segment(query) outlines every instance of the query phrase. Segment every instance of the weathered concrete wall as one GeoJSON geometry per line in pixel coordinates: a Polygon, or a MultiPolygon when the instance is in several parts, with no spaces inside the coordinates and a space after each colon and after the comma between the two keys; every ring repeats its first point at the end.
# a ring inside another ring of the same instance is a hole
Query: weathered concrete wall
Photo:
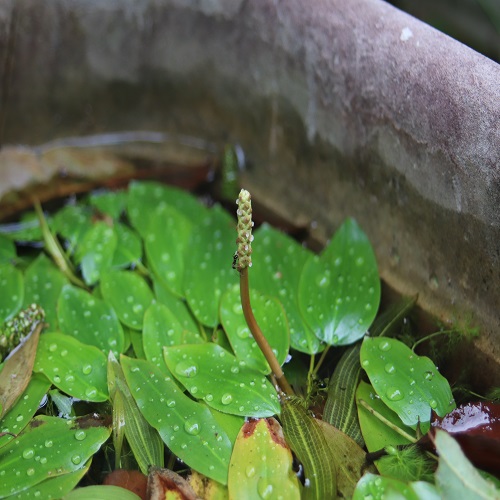
{"type": "Polygon", "coordinates": [[[39,143],[58,136],[131,129],[175,130],[216,141],[237,140],[246,150],[254,166],[245,175],[245,183],[278,211],[292,218],[314,223],[316,234],[325,240],[345,216],[354,215],[365,229],[375,247],[382,276],[390,285],[405,294],[419,293],[420,305],[443,319],[457,319],[479,325],[484,333],[477,345],[487,372],[500,381],[500,66],[379,0],[306,0],[198,1],[154,0],[139,2],[129,1],[19,0],[0,4],[0,27],[2,68],[1,135],[3,143],[39,143]]]}

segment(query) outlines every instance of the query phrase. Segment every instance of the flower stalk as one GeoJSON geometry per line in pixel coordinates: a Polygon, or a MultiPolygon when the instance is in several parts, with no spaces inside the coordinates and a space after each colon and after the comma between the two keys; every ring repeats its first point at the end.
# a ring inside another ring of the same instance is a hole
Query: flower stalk
{"type": "Polygon", "coordinates": [[[236,202],[238,206],[237,214],[238,218],[237,229],[238,235],[236,240],[237,246],[237,251],[234,256],[233,268],[237,269],[240,275],[240,294],[242,307],[245,319],[250,330],[257,344],[264,355],[281,390],[287,395],[293,395],[294,392],[287,380],[279,363],[267,340],[261,330],[254,316],[250,301],[248,269],[252,266],[252,262],[251,258],[252,250],[251,244],[253,240],[252,230],[253,226],[252,215],[251,198],[250,193],[246,190],[242,189],[236,202]]]}

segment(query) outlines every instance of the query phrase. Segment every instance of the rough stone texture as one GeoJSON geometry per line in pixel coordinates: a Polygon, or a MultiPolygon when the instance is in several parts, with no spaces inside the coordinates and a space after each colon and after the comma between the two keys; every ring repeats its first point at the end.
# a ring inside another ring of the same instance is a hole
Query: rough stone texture
{"type": "Polygon", "coordinates": [[[477,345],[485,375],[500,382],[500,68],[497,64],[379,0],[200,1],[156,0],[142,1],[14,0],[0,4],[0,49],[3,70],[0,120],[2,142],[35,144],[64,135],[131,129],[178,131],[221,143],[228,139],[240,142],[253,162],[245,175],[245,185],[258,198],[266,197],[271,208],[292,218],[314,223],[316,235],[325,240],[346,215],[355,216],[367,232],[376,250],[382,276],[390,285],[404,294],[418,293],[421,306],[444,320],[457,320],[481,326],[483,334],[477,345]]]}

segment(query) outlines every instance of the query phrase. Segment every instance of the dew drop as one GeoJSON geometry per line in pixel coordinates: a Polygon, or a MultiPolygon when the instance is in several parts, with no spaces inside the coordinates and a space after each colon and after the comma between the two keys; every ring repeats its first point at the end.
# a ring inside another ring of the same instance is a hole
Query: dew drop
{"type": "Polygon", "coordinates": [[[221,400],[222,404],[227,405],[231,403],[233,398],[231,394],[227,393],[226,393],[222,396],[221,400]]]}
{"type": "Polygon", "coordinates": [[[33,468],[29,468],[28,470],[27,468],[26,474],[29,476],[33,476],[35,473],[35,469],[33,468]]]}
{"type": "Polygon", "coordinates": [[[198,391],[198,387],[196,386],[192,386],[190,390],[191,394],[196,394],[198,391]]]}
{"type": "Polygon", "coordinates": [[[256,471],[254,466],[249,465],[249,466],[246,467],[245,473],[248,478],[250,478],[254,476],[256,471]]]}
{"type": "Polygon", "coordinates": [[[33,458],[34,454],[34,450],[31,448],[27,448],[27,449],[23,451],[22,455],[24,459],[29,459],[33,458]]]}
{"type": "Polygon", "coordinates": [[[172,399],[171,399],[167,401],[167,406],[171,408],[175,407],[176,405],[176,401],[172,399]]]}
{"type": "Polygon", "coordinates": [[[97,395],[97,391],[95,387],[91,386],[90,386],[85,390],[85,394],[88,398],[92,398],[96,396],[97,395]]]}
{"type": "Polygon", "coordinates": [[[75,439],[79,441],[83,441],[86,437],[86,434],[84,430],[83,430],[80,429],[75,432],[75,439]]]}
{"type": "Polygon", "coordinates": [[[207,394],[204,399],[208,402],[214,401],[213,400],[213,395],[211,394],[207,394]]]}
{"type": "Polygon", "coordinates": [[[386,392],[386,395],[389,400],[394,401],[398,401],[403,400],[404,396],[403,392],[399,389],[395,387],[389,387],[386,392]]]}
{"type": "Polygon", "coordinates": [[[199,434],[201,430],[201,428],[198,422],[192,421],[188,419],[185,423],[184,426],[184,430],[189,434],[194,436],[199,434]]]}
{"type": "Polygon", "coordinates": [[[50,352],[53,352],[57,350],[57,344],[53,343],[51,344],[50,344],[48,349],[49,349],[50,352]]]}
{"type": "Polygon", "coordinates": [[[73,455],[75,456],[71,457],[71,460],[73,464],[77,465],[81,463],[81,459],[82,460],[80,455],[73,455]]]}
{"type": "Polygon", "coordinates": [[[24,416],[23,415],[19,415],[16,417],[16,421],[19,422],[23,421],[24,420],[24,416]]]}
{"type": "Polygon", "coordinates": [[[437,401],[433,399],[433,400],[430,401],[429,404],[432,409],[436,409],[438,405],[437,401]]]}
{"type": "Polygon", "coordinates": [[[143,306],[140,304],[135,304],[132,309],[135,314],[138,314],[142,312],[143,310],[143,306]]]}
{"type": "Polygon", "coordinates": [[[239,338],[244,339],[248,338],[250,333],[248,327],[246,326],[241,326],[237,329],[236,333],[239,338]]]}
{"type": "Polygon", "coordinates": [[[390,350],[392,346],[391,346],[390,342],[384,339],[382,340],[381,340],[378,346],[380,350],[385,352],[390,350]]]}
{"type": "Polygon", "coordinates": [[[198,369],[197,365],[189,361],[181,361],[176,365],[175,370],[178,375],[183,376],[189,378],[195,377],[197,374],[198,369]]]}
{"type": "Polygon", "coordinates": [[[270,498],[273,493],[273,487],[270,483],[269,485],[267,478],[261,477],[258,482],[257,488],[259,495],[262,499],[266,499],[270,498]]]}
{"type": "Polygon", "coordinates": [[[82,371],[84,375],[87,375],[91,373],[92,371],[92,366],[89,364],[87,364],[83,366],[82,371]]]}
{"type": "Polygon", "coordinates": [[[234,374],[240,373],[238,372],[240,371],[239,368],[237,366],[233,366],[230,371],[234,374]]]}
{"type": "Polygon", "coordinates": [[[425,380],[429,380],[429,381],[433,379],[434,373],[431,371],[426,371],[424,376],[425,380]]]}
{"type": "Polygon", "coordinates": [[[396,370],[395,366],[391,363],[387,363],[384,368],[385,372],[389,374],[393,374],[397,371],[396,370]]]}
{"type": "Polygon", "coordinates": [[[362,365],[362,366],[366,367],[369,366],[370,363],[369,360],[363,360],[362,365]]]}
{"type": "Polygon", "coordinates": [[[53,441],[51,440],[46,440],[44,444],[45,447],[48,448],[52,447],[53,445],[53,441]]]}

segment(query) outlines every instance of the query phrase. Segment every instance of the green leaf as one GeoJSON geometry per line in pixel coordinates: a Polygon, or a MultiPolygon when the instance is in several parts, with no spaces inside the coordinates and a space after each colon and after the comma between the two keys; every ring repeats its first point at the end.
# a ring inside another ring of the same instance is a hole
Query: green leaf
{"type": "Polygon", "coordinates": [[[106,354],[111,349],[116,355],[124,349],[124,334],[120,323],[112,307],[107,303],[83,290],[70,285],[65,285],[60,294],[57,307],[59,324],[62,332],[72,336],[84,344],[96,346],[106,354]]]}
{"type": "Polygon", "coordinates": [[[14,316],[20,309],[22,305],[24,296],[24,282],[22,273],[11,264],[2,264],[0,267],[0,324],[14,316]]]}
{"type": "Polygon", "coordinates": [[[329,500],[337,498],[337,478],[335,458],[318,423],[302,405],[302,401],[295,399],[284,400],[281,415],[282,423],[285,439],[303,466],[306,479],[310,483],[304,491],[305,499],[329,500]]]}
{"type": "Polygon", "coordinates": [[[100,402],[108,399],[106,372],[106,357],[97,347],[84,344],[71,336],[59,333],[45,333],[40,337],[39,346],[33,371],[43,373],[57,387],[62,391],[76,398],[88,401],[100,402]]]}
{"type": "Polygon", "coordinates": [[[44,481],[48,477],[57,477],[81,469],[87,461],[101,446],[107,439],[110,433],[109,429],[99,425],[99,421],[86,417],[73,421],[45,416],[38,416],[32,420],[29,427],[19,436],[0,449],[0,470],[5,471],[0,477],[0,497],[18,493],[44,481]]]}
{"type": "MultiPolygon", "coordinates": [[[[42,375],[38,374],[34,374],[31,378],[26,388],[18,400],[3,417],[0,421],[0,432],[3,433],[19,434],[29,422],[38,409],[41,402],[44,398],[51,385],[48,379],[42,375]]],[[[6,434],[0,437],[0,447],[14,438],[11,434],[6,434]]]]}
{"type": "Polygon", "coordinates": [[[130,328],[138,330],[142,329],[144,313],[153,301],[154,297],[152,292],[145,280],[141,276],[130,271],[112,271],[102,275],[101,286],[102,294],[107,303],[111,305],[116,312],[121,322],[130,328]]]}
{"type": "Polygon", "coordinates": [[[23,214],[20,218],[19,222],[15,224],[15,228],[7,233],[9,238],[15,241],[22,242],[39,242],[43,240],[41,228],[36,212],[30,211],[23,214]]]}
{"type": "Polygon", "coordinates": [[[160,205],[148,215],[148,231],[145,237],[145,250],[148,262],[155,275],[169,287],[171,291],[180,296],[184,296],[184,256],[190,251],[189,242],[192,226],[191,221],[169,205],[160,205]]]}
{"type": "Polygon", "coordinates": [[[360,446],[364,447],[364,441],[362,436],[357,414],[356,398],[355,397],[361,371],[361,367],[359,359],[360,348],[360,344],[356,344],[346,350],[337,364],[329,382],[328,390],[328,394],[323,413],[323,420],[329,423],[349,436],[360,446]]]}
{"type": "Polygon", "coordinates": [[[215,206],[199,225],[193,229],[189,245],[190,250],[186,258],[185,277],[185,294],[190,308],[197,319],[203,324],[214,328],[219,322],[219,305],[222,294],[238,280],[237,272],[232,269],[231,263],[235,245],[235,222],[221,207],[215,206]]]}
{"type": "Polygon", "coordinates": [[[143,347],[146,358],[153,363],[159,368],[165,371],[166,367],[163,358],[163,347],[178,345],[186,343],[193,343],[204,342],[197,333],[190,332],[184,329],[174,313],[166,306],[162,304],[154,303],[147,310],[144,317],[143,334],[143,347]]]}
{"type": "Polygon", "coordinates": [[[110,192],[94,192],[89,195],[89,201],[90,205],[98,209],[103,214],[107,214],[113,219],[118,219],[123,211],[124,211],[127,199],[127,195],[126,191],[112,191],[110,192]]]}
{"type": "MultiPolygon", "coordinates": [[[[263,354],[257,345],[248,327],[243,313],[238,285],[235,285],[222,296],[220,311],[221,321],[232,348],[238,359],[245,362],[247,366],[255,369],[265,374],[269,374],[271,370],[263,354]]],[[[254,290],[250,290],[250,295],[252,307],[257,322],[274,352],[280,364],[284,363],[288,354],[290,342],[290,338],[287,320],[283,308],[277,299],[265,296],[254,290]]]]}
{"type": "Polygon", "coordinates": [[[67,473],[61,476],[47,479],[23,491],[18,495],[14,495],[6,498],[11,499],[17,498],[38,500],[42,499],[46,500],[66,498],[66,494],[70,492],[80,481],[88,471],[92,460],[88,460],[86,464],[81,468],[73,472],[67,473]]]}
{"type": "Polygon", "coordinates": [[[449,499],[454,500],[458,498],[477,499],[500,499],[500,491],[489,481],[483,478],[466,457],[457,442],[445,431],[436,429],[435,443],[436,449],[439,456],[439,465],[435,476],[438,489],[442,499],[447,500],[449,499]]]}
{"type": "Polygon", "coordinates": [[[263,417],[275,415],[281,410],[274,387],[262,374],[248,367],[218,345],[211,343],[206,344],[177,346],[164,349],[165,360],[170,371],[186,388],[196,399],[203,399],[210,406],[222,412],[249,417],[263,417]]]}
{"type": "Polygon", "coordinates": [[[0,233],[0,266],[4,264],[10,264],[14,262],[17,256],[16,249],[14,242],[5,236],[0,233]]]}
{"type": "Polygon", "coordinates": [[[117,403],[123,407],[123,423],[125,435],[131,449],[138,464],[140,469],[144,474],[148,474],[148,470],[151,465],[163,467],[164,463],[164,448],[163,443],[158,433],[146,420],[139,409],[134,399],[126,382],[122,368],[111,352],[108,358],[108,380],[109,390],[113,406],[113,416],[117,408],[117,403]]]}
{"type": "Polygon", "coordinates": [[[93,285],[99,281],[103,272],[110,268],[117,244],[117,237],[115,231],[104,222],[98,220],[92,227],[85,232],[78,241],[75,255],[77,263],[81,264],[82,275],[86,284],[93,285]]]}
{"type": "Polygon", "coordinates": [[[206,207],[199,202],[195,197],[185,191],[169,186],[164,185],[157,182],[146,182],[134,181],[129,184],[127,208],[129,218],[132,224],[143,238],[147,235],[149,221],[145,214],[150,213],[160,206],[170,205],[190,220],[193,224],[197,224],[205,218],[207,211],[206,207]]]}
{"type": "Polygon", "coordinates": [[[45,254],[40,253],[38,257],[30,264],[25,273],[25,283],[24,308],[33,303],[39,304],[43,309],[45,313],[45,320],[52,330],[57,330],[58,326],[56,305],[60,293],[64,285],[68,284],[68,280],[64,275],[52,262],[45,254]]]}
{"type": "MultiPolygon", "coordinates": [[[[435,486],[430,483],[424,482],[419,482],[405,483],[395,479],[384,477],[369,473],[367,473],[359,481],[353,496],[353,500],[365,500],[368,498],[375,500],[403,499],[408,500],[440,500],[440,496],[435,486]]],[[[466,498],[460,495],[455,498],[466,498]]]]}
{"type": "Polygon", "coordinates": [[[417,296],[405,298],[393,304],[385,311],[377,317],[370,328],[370,337],[385,336],[390,336],[400,325],[404,319],[412,310],[417,300],[417,296]]]}
{"type": "Polygon", "coordinates": [[[387,406],[397,413],[405,425],[415,428],[419,422],[424,433],[428,430],[432,410],[440,416],[444,416],[456,407],[448,381],[439,373],[436,367],[429,358],[416,355],[413,351],[397,339],[381,337],[373,338],[366,337],[363,341],[360,355],[361,363],[378,395],[387,406]]]}
{"type": "Polygon", "coordinates": [[[127,267],[135,264],[141,260],[142,256],[142,241],[137,233],[123,224],[116,222],[113,228],[117,238],[116,248],[113,256],[112,263],[112,267],[127,267]]]}
{"type": "Polygon", "coordinates": [[[131,491],[122,487],[111,485],[97,485],[93,486],[89,486],[81,488],[77,488],[64,496],[63,500],[94,500],[98,499],[101,500],[140,500],[140,497],[131,491]]]}
{"type": "Polygon", "coordinates": [[[369,452],[377,451],[390,445],[395,446],[401,444],[408,444],[412,442],[407,439],[390,427],[385,424],[365,407],[359,404],[359,400],[363,400],[379,414],[390,422],[395,427],[399,428],[412,437],[415,437],[415,433],[411,428],[404,425],[398,415],[385,405],[377,395],[372,386],[361,380],[356,393],[356,399],[358,402],[358,411],[359,421],[366,446],[369,452]]]}
{"type": "Polygon", "coordinates": [[[318,338],[331,345],[349,345],[360,339],[366,332],[376,315],[380,300],[380,281],[374,253],[366,235],[353,219],[347,219],[335,234],[332,240],[319,256],[313,256],[306,262],[301,276],[299,290],[299,301],[302,314],[318,338]]]}
{"type": "Polygon", "coordinates": [[[121,363],[127,383],[138,406],[146,419],[159,433],[165,444],[182,460],[189,466],[201,473],[223,484],[227,484],[229,461],[233,445],[224,430],[215,419],[209,409],[201,403],[197,403],[181,392],[175,383],[155,366],[147,361],[128,358],[122,355],[121,363]]]}
{"type": "Polygon", "coordinates": [[[70,249],[70,253],[86,232],[91,229],[92,225],[91,216],[92,218],[92,211],[89,207],[81,205],[67,205],[60,210],[59,210],[49,222],[50,229],[57,233],[68,241],[70,249]]]}
{"type": "Polygon", "coordinates": [[[282,430],[278,422],[273,418],[248,421],[243,425],[236,440],[230,463],[228,483],[229,497],[234,498],[268,498],[280,496],[283,498],[300,500],[300,486],[296,475],[292,467],[293,460],[291,452],[284,439],[282,430]]]}
{"type": "Polygon", "coordinates": [[[305,263],[312,254],[307,249],[285,234],[278,231],[267,224],[263,224],[255,233],[255,238],[252,244],[253,250],[252,258],[253,266],[250,275],[250,282],[251,288],[279,299],[285,310],[290,330],[291,346],[295,349],[310,354],[315,354],[321,350],[321,343],[300,314],[298,293],[300,276],[305,263]]]}

